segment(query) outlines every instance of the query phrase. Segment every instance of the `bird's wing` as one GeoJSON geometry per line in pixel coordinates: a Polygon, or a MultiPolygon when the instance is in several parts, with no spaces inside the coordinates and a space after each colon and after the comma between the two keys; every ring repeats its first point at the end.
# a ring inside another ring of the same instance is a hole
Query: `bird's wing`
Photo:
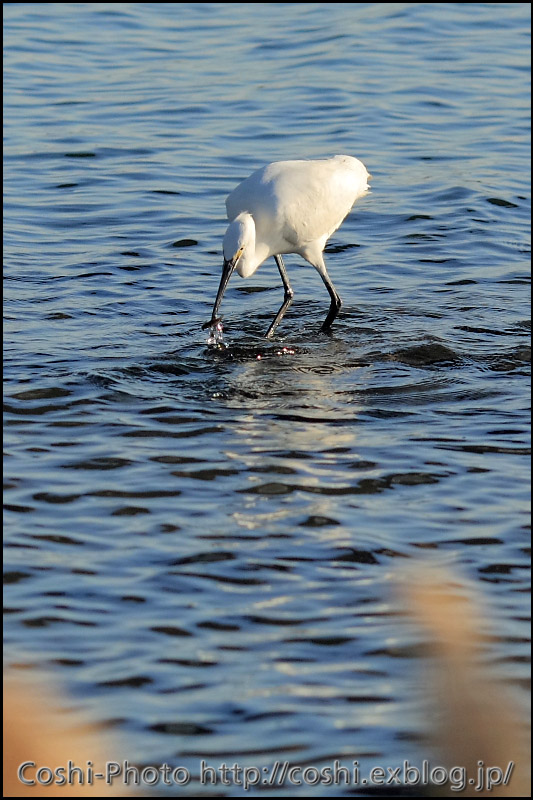
{"type": "Polygon", "coordinates": [[[302,250],[311,242],[328,238],[340,225],[351,209],[355,201],[367,192],[366,170],[361,171],[362,165],[353,158],[339,156],[325,160],[275,162],[255,172],[235,188],[225,202],[230,221],[243,211],[249,212],[254,218],[258,238],[272,246],[270,251],[284,252],[283,247],[290,247],[286,252],[302,250]],[[354,162],[360,165],[354,168],[354,162]]]}
{"type": "Polygon", "coordinates": [[[326,161],[306,162],[297,162],[294,168],[284,173],[276,182],[276,194],[279,199],[279,207],[283,223],[283,235],[293,246],[304,247],[311,242],[328,238],[341,224],[362,192],[360,182],[351,169],[331,158],[326,161]],[[314,165],[312,170],[305,168],[310,164],[314,165]]]}

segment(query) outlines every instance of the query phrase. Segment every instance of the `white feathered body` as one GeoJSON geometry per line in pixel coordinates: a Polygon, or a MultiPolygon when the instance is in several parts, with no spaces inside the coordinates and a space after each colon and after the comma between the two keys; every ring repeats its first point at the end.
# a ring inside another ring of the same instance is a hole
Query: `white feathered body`
{"type": "Polygon", "coordinates": [[[250,214],[255,224],[255,259],[241,259],[236,268],[243,278],[251,275],[264,260],[270,256],[288,253],[298,253],[316,267],[321,261],[321,255],[326,242],[333,232],[338,229],[356,201],[367,193],[370,176],[362,162],[351,156],[339,155],[328,159],[284,161],[272,163],[256,171],[236,187],[226,199],[227,217],[231,223],[241,214],[250,214]]]}

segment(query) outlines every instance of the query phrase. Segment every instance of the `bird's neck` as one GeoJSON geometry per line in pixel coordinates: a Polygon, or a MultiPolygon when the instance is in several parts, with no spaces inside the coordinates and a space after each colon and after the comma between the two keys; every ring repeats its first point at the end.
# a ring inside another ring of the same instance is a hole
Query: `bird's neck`
{"type": "Polygon", "coordinates": [[[256,239],[256,230],[254,221],[251,215],[246,214],[246,219],[242,220],[243,228],[244,252],[237,265],[236,269],[240,276],[244,278],[250,277],[270,254],[268,246],[256,239]]]}

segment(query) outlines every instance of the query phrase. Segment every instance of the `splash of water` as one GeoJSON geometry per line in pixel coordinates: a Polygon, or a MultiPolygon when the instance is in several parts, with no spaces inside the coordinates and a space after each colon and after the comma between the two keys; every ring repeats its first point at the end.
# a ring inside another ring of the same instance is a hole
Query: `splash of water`
{"type": "Polygon", "coordinates": [[[223,326],[221,321],[219,321],[210,328],[209,335],[207,341],[207,345],[224,346],[223,333],[223,326]]]}

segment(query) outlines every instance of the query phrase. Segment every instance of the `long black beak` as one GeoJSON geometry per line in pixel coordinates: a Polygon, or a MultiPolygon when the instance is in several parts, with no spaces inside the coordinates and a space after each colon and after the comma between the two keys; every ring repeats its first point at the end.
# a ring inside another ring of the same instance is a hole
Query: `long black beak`
{"type": "Polygon", "coordinates": [[[228,260],[224,259],[223,271],[213,310],[211,319],[202,325],[202,329],[210,328],[213,327],[219,323],[221,318],[217,318],[217,313],[230,278],[236,264],[236,259],[228,260]]]}

